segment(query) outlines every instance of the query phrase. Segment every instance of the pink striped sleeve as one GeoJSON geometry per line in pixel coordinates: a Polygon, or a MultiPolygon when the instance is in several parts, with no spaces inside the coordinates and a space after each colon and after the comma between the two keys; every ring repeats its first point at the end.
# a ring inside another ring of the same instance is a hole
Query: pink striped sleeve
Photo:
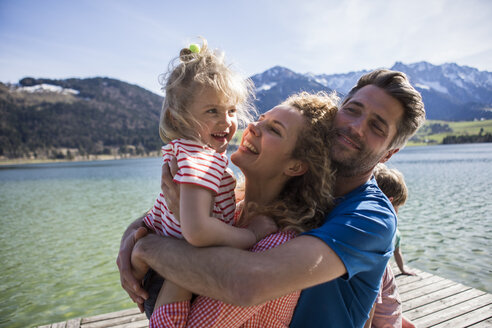
{"type": "Polygon", "coordinates": [[[180,139],[174,142],[174,151],[178,164],[179,169],[174,179],[178,183],[194,184],[210,190],[215,194],[219,191],[221,181],[228,164],[227,157],[216,152],[211,149],[204,147],[190,141],[180,139]]]}

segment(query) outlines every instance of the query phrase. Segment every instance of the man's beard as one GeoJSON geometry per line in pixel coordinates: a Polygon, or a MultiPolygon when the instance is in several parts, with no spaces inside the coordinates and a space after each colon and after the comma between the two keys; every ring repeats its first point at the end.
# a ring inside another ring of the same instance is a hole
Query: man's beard
{"type": "MultiPolygon", "coordinates": [[[[344,177],[351,177],[366,173],[374,168],[374,167],[381,159],[386,152],[386,150],[380,154],[376,154],[369,151],[365,143],[358,137],[352,134],[346,129],[338,129],[338,132],[346,136],[357,144],[360,149],[350,157],[338,159],[332,153],[332,165],[336,170],[337,174],[344,177]]],[[[336,149],[332,149],[332,151],[336,151],[336,149]]]]}
{"type": "Polygon", "coordinates": [[[351,177],[360,175],[367,172],[372,169],[375,165],[362,165],[362,161],[359,160],[348,163],[344,161],[339,162],[335,160],[332,160],[332,165],[335,170],[336,170],[337,174],[343,177],[351,177]]]}

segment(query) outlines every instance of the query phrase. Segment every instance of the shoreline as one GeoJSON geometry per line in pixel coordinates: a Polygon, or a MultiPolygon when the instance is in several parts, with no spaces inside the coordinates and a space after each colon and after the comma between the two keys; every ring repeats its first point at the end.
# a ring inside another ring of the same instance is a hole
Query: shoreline
{"type": "Polygon", "coordinates": [[[28,159],[24,158],[10,159],[0,159],[0,167],[21,165],[36,164],[64,163],[77,162],[107,161],[111,160],[132,159],[147,158],[160,157],[157,153],[156,154],[144,156],[124,156],[102,155],[91,155],[87,157],[77,157],[73,159],[28,159]]]}
{"type": "MultiPolygon", "coordinates": [[[[113,160],[145,158],[160,157],[159,152],[155,151],[143,156],[108,155],[99,155],[77,156],[72,159],[47,159],[49,158],[41,159],[25,158],[7,159],[0,155],[0,167],[20,165],[33,164],[60,163],[76,162],[103,161],[113,160]]],[[[404,148],[427,146],[450,145],[450,144],[427,143],[421,142],[415,142],[409,141],[404,148]]],[[[228,150],[229,151],[237,149],[237,144],[232,144],[228,150]]],[[[458,144],[477,144],[475,143],[455,143],[458,144]]]]}

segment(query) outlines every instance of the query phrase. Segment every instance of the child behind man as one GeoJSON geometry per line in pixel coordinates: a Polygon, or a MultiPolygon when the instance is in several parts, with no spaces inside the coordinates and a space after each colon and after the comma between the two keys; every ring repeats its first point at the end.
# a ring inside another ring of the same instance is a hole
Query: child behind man
{"type": "MultiPolygon", "coordinates": [[[[395,278],[392,270],[390,264],[388,264],[382,278],[380,290],[375,303],[371,312],[370,317],[365,326],[377,328],[382,327],[392,327],[415,328],[414,324],[403,317],[402,312],[401,300],[398,291],[395,278]]],[[[403,206],[408,196],[408,190],[401,172],[395,169],[389,169],[383,164],[378,164],[374,171],[374,175],[379,187],[388,198],[392,204],[397,215],[399,207],[403,206]]],[[[397,259],[398,265],[403,274],[414,274],[404,270],[403,262],[398,263],[397,259]]],[[[397,234],[395,242],[395,254],[397,247],[399,251],[399,232],[397,229],[397,234]]]]}

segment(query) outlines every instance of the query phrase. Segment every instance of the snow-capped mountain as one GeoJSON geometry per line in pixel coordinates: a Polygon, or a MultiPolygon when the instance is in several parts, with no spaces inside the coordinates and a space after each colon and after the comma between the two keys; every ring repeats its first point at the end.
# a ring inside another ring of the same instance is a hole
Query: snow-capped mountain
{"type": "MultiPolygon", "coordinates": [[[[452,63],[440,65],[434,65],[427,62],[421,62],[410,64],[404,64],[398,61],[389,69],[401,71],[407,74],[411,82],[422,94],[426,108],[428,119],[451,120],[469,120],[485,118],[492,119],[492,73],[467,66],[462,66],[452,63]]],[[[336,90],[342,97],[355,85],[360,76],[368,72],[368,70],[329,75],[325,74],[317,75],[296,73],[286,68],[278,66],[251,77],[257,87],[258,97],[257,106],[260,112],[266,111],[287,97],[291,93],[301,91],[336,90]]]]}
{"type": "Polygon", "coordinates": [[[313,77],[307,74],[300,74],[283,67],[276,66],[260,74],[255,75],[251,77],[256,87],[256,100],[255,104],[261,114],[262,113],[274,107],[284,100],[290,95],[296,92],[304,91],[315,92],[324,90],[329,92],[331,90],[320,83],[313,77]]]}

